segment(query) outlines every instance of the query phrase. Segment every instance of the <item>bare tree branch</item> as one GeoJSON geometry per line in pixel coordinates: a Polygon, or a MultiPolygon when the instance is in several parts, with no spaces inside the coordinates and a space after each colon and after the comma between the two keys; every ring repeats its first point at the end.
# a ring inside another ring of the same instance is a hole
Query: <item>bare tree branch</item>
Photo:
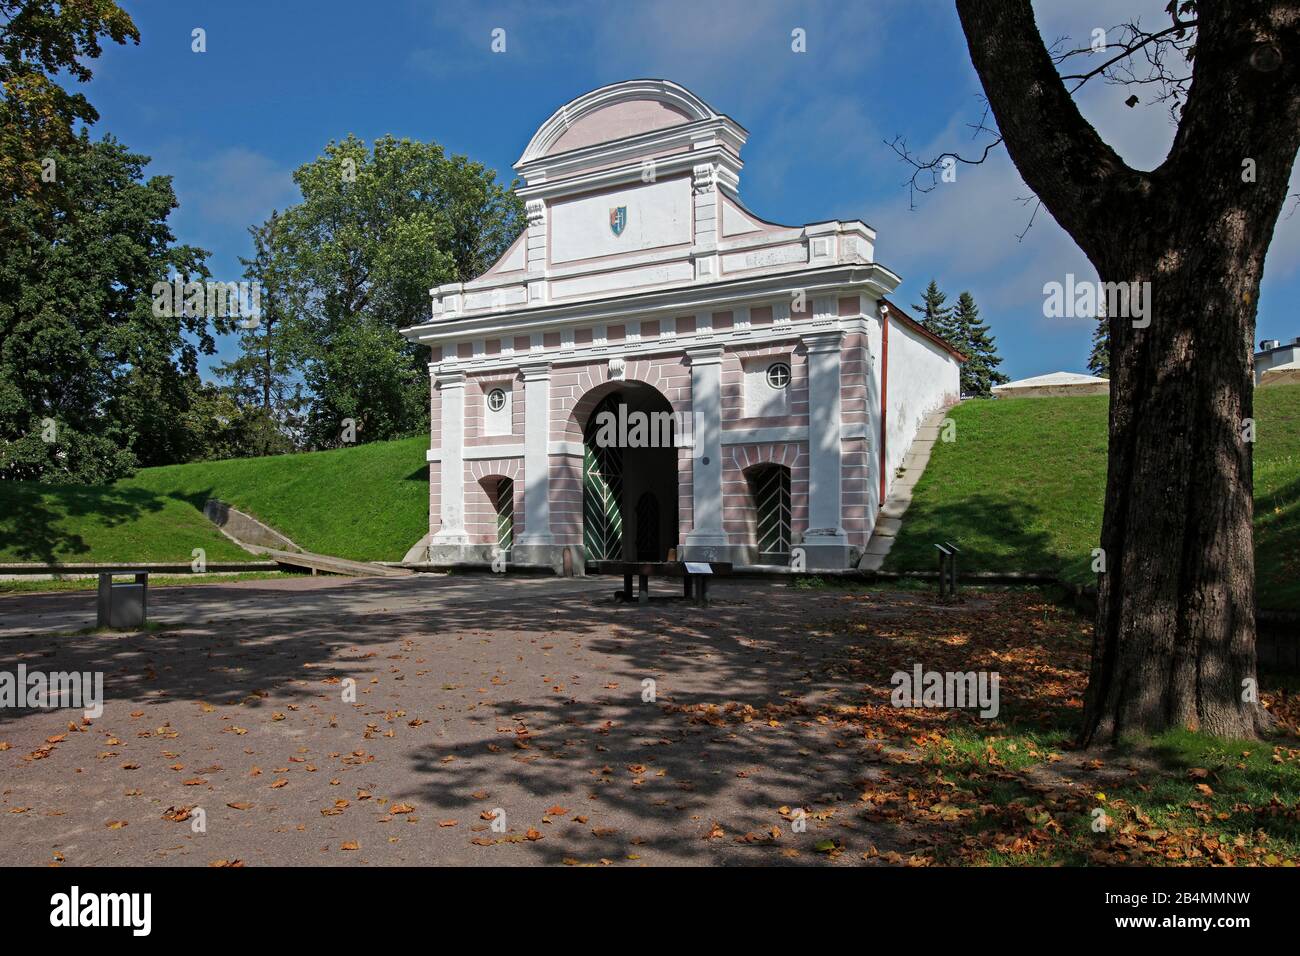
{"type": "Polygon", "coordinates": [[[1182,54],[1188,62],[1195,47],[1195,34],[1191,31],[1197,24],[1196,20],[1178,21],[1175,14],[1175,25],[1154,33],[1143,30],[1137,20],[1120,24],[1106,32],[1118,31],[1122,37],[1117,44],[1107,43],[1103,48],[1085,47],[1054,55],[1053,60],[1058,66],[1073,56],[1088,55],[1118,47],[1121,51],[1097,66],[1082,73],[1062,74],[1062,81],[1079,81],[1069,90],[1072,95],[1091,79],[1101,76],[1109,82],[1121,85],[1159,83],[1167,89],[1161,98],[1185,94],[1186,84],[1190,82],[1190,71],[1178,75],[1167,65],[1165,58],[1172,49],[1182,54]],[[1146,76],[1139,76],[1133,68],[1132,57],[1142,51],[1147,59],[1148,71],[1146,76]]]}
{"type": "MultiPolygon", "coordinates": [[[[1105,84],[1138,88],[1157,87],[1150,103],[1168,102],[1171,116],[1176,123],[1191,81],[1190,66],[1195,53],[1198,19],[1181,19],[1178,3],[1169,7],[1172,25],[1153,31],[1143,28],[1139,19],[1117,24],[1106,31],[1107,37],[1118,34],[1118,40],[1100,45],[1069,47],[1070,36],[1060,36],[1047,50],[1065,96],[1074,110],[1072,99],[1088,82],[1100,78],[1105,84]],[[1062,67],[1080,57],[1093,57],[1101,53],[1109,54],[1104,61],[1094,66],[1065,73],[1062,67]]],[[[918,195],[930,192],[940,183],[940,173],[955,164],[981,165],[1003,141],[1000,131],[988,123],[989,106],[986,100],[979,123],[970,124],[976,138],[983,134],[991,137],[978,154],[967,155],[948,150],[933,156],[920,156],[909,149],[905,138],[900,135],[885,143],[912,169],[905,183],[909,191],[909,207],[916,208],[918,195]]],[[[1040,203],[1035,205],[1025,229],[1016,236],[1021,241],[1035,220],[1040,203]]],[[[1130,105],[1135,105],[1138,99],[1130,97],[1130,105]]],[[[1119,166],[1127,169],[1116,155],[1119,166]]]]}
{"type": "Polygon", "coordinates": [[[1017,197],[1017,201],[1022,203],[1022,205],[1026,205],[1032,201],[1034,205],[1025,228],[1021,232],[1017,234],[1017,241],[1021,243],[1032,227],[1037,214],[1042,205],[1042,201],[1035,196],[1017,197]]]}
{"type": "Polygon", "coordinates": [[[971,165],[981,165],[992,151],[1003,141],[999,135],[991,142],[985,145],[978,158],[969,158],[953,152],[942,153],[928,160],[920,160],[909,150],[903,137],[897,135],[893,141],[884,141],[902,160],[914,168],[909,180],[902,183],[909,187],[909,203],[911,208],[916,208],[915,197],[917,193],[926,193],[932,191],[939,183],[940,171],[950,168],[950,162],[971,165]]]}

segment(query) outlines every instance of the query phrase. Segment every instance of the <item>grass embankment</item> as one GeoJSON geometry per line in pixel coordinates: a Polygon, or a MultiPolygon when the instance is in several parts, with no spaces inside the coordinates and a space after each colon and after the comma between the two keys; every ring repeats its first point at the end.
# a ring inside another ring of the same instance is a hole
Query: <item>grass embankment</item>
{"type": "Polygon", "coordinates": [[[123,483],[112,486],[58,486],[24,482],[0,482],[0,563],[143,562],[191,562],[194,548],[203,548],[208,562],[256,560],[253,556],[223,536],[190,501],[123,483]]]}
{"type": "MultiPolygon", "coordinates": [[[[952,540],[959,543],[964,570],[1052,572],[1076,583],[1092,583],[1092,549],[1098,546],[1104,498],[1107,444],[1107,400],[1105,396],[967,402],[951,410],[957,437],[952,443],[937,442],[885,568],[889,570],[933,570],[935,563],[933,543],[952,540]]],[[[1255,394],[1256,442],[1254,451],[1256,564],[1260,607],[1300,610],[1300,385],[1261,388],[1255,394]]]]}
{"type": "Polygon", "coordinates": [[[428,439],[420,437],[316,453],[208,462],[142,469],[134,476],[106,487],[54,486],[22,482],[0,482],[0,562],[190,562],[193,548],[204,548],[208,562],[255,560],[225,537],[201,514],[208,498],[221,499],[282,532],[306,550],[358,560],[399,560],[427,530],[428,486],[424,453],[428,439]]]}
{"type": "Polygon", "coordinates": [[[287,536],[305,550],[362,561],[399,560],[428,531],[428,468],[425,458],[427,436],[321,452],[209,462],[145,469],[121,484],[162,496],[179,497],[200,510],[207,499],[215,497],[251,514],[287,536]]]}

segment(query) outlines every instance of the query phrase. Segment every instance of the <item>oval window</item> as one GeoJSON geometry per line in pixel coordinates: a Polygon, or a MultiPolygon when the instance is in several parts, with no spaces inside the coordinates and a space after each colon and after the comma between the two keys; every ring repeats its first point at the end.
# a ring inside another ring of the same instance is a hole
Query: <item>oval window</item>
{"type": "Polygon", "coordinates": [[[766,379],[768,384],[771,388],[779,390],[787,387],[791,379],[791,375],[789,365],[785,363],[777,362],[768,367],[766,374],[766,379]]]}
{"type": "Polygon", "coordinates": [[[494,388],[488,393],[487,402],[489,409],[494,412],[498,412],[505,408],[506,402],[506,396],[503,390],[499,388],[494,388]]]}

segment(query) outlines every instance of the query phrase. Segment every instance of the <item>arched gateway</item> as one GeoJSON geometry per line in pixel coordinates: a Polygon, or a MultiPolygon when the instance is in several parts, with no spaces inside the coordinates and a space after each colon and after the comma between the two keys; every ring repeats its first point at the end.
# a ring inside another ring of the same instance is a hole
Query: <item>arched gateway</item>
{"type": "Polygon", "coordinates": [[[639,560],[662,561],[678,546],[677,498],[679,456],[690,450],[679,446],[683,435],[670,402],[651,385],[639,382],[611,382],[594,390],[577,408],[588,406],[593,398],[599,399],[583,422],[583,545],[586,560],[639,560]]]}
{"type": "Polygon", "coordinates": [[[515,169],[523,176],[528,226],[496,264],[476,280],[433,288],[431,317],[403,334],[431,348],[430,533],[410,554],[436,563],[491,560],[507,550],[509,562],[563,565],[566,551],[575,569],[600,558],[661,559],[674,549],[682,559],[752,564],[786,563],[798,551],[808,569],[852,566],[866,545],[887,487],[925,414],[956,399],[961,357],[885,299],[901,280],[874,259],[875,231],[857,219],[786,227],[760,218],[742,205],[739,192],[745,129],[675,83],[635,79],[589,92],[560,108],[534,133],[515,169]],[[657,441],[666,419],[671,442],[657,441]]]}

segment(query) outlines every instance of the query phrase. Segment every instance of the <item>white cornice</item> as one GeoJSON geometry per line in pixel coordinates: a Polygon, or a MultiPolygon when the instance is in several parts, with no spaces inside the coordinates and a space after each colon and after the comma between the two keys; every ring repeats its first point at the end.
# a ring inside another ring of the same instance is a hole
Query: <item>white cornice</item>
{"type": "MultiPolygon", "coordinates": [[[[598,260],[550,266],[532,274],[519,270],[489,275],[467,282],[446,284],[429,290],[435,304],[436,324],[503,312],[501,307],[478,308],[466,313],[461,305],[464,294],[492,290],[522,289],[530,282],[552,280],[620,271],[639,266],[688,260],[694,253],[694,246],[684,244],[598,260]],[[448,304],[454,305],[449,316],[443,313],[448,304]]],[[[869,253],[875,238],[875,230],[860,221],[835,221],[787,227],[755,234],[748,233],[722,239],[710,252],[722,255],[785,245],[839,233],[842,244],[847,236],[859,239],[865,244],[855,251],[841,247],[840,264],[867,262],[864,253],[869,253]]],[[[801,271],[804,264],[779,263],[760,270],[747,270],[747,276],[753,278],[777,272],[786,273],[801,271]]],[[[608,295],[596,295],[594,299],[608,298],[608,295]]]]}
{"type": "Polygon", "coordinates": [[[556,179],[561,179],[593,167],[602,168],[641,159],[651,154],[675,150],[700,156],[708,148],[723,148],[738,162],[738,155],[745,142],[744,135],[737,135],[735,124],[725,118],[719,117],[631,135],[612,141],[597,143],[552,156],[544,157],[516,167],[530,186],[556,179]]]}
{"type": "Polygon", "coordinates": [[[507,312],[486,313],[424,323],[401,330],[406,339],[430,345],[549,331],[582,324],[691,314],[704,310],[721,311],[756,300],[782,298],[792,289],[803,289],[808,296],[838,293],[888,295],[902,282],[898,276],[878,263],[836,265],[812,270],[778,272],[760,276],[695,284],[570,303],[555,303],[507,312]]]}
{"type": "Polygon", "coordinates": [[[538,352],[518,353],[513,357],[505,354],[468,359],[450,358],[439,364],[430,363],[436,375],[451,369],[466,375],[487,376],[518,371],[522,365],[542,361],[554,367],[605,361],[614,356],[630,361],[651,357],[697,351],[701,348],[742,350],[784,343],[796,348],[806,336],[830,333],[866,332],[871,324],[880,321],[875,315],[860,314],[835,318],[828,326],[810,318],[757,328],[715,330],[705,339],[690,333],[679,336],[672,334],[649,340],[625,341],[610,345],[591,344],[580,346],[574,345],[571,328],[561,334],[565,336],[561,346],[538,352]]]}
{"type": "MultiPolygon", "coordinates": [[[[569,197],[641,181],[644,173],[641,157],[643,153],[636,153],[619,164],[561,178],[552,178],[549,174],[530,179],[528,185],[520,187],[515,191],[522,199],[569,197]]],[[[654,170],[656,179],[663,179],[680,173],[692,171],[695,165],[706,162],[715,163],[724,170],[728,184],[738,183],[740,171],[743,165],[734,152],[720,145],[697,145],[692,151],[654,157],[654,170]]],[[[609,144],[597,144],[605,148],[609,144]]]]}

